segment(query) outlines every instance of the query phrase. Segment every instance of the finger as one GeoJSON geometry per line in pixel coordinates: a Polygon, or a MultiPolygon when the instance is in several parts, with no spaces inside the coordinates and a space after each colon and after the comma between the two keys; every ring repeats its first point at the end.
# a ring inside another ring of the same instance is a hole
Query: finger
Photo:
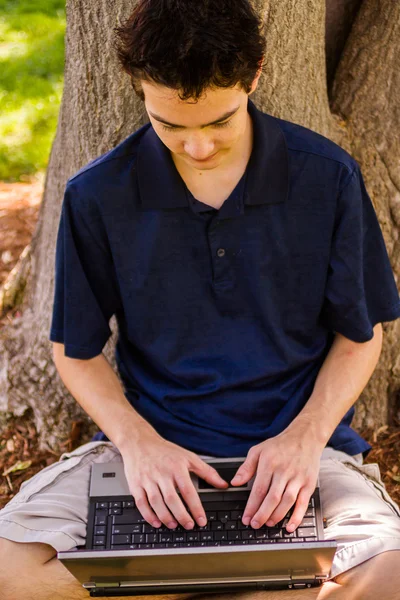
{"type": "Polygon", "coordinates": [[[256,474],[259,457],[259,454],[255,452],[252,455],[250,451],[248,456],[238,469],[234,477],[232,478],[231,483],[233,485],[244,485],[256,474]]]}
{"type": "Polygon", "coordinates": [[[271,527],[275,525],[284,519],[290,509],[295,503],[298,496],[299,490],[301,486],[299,481],[291,481],[286,487],[284,492],[280,503],[266,521],[267,526],[271,527]]]}
{"type": "Polygon", "coordinates": [[[274,475],[272,479],[271,485],[264,499],[256,513],[255,513],[251,522],[252,527],[256,528],[266,523],[273,512],[280,504],[286,484],[286,480],[280,480],[274,475]]]}
{"type": "Polygon", "coordinates": [[[189,464],[190,471],[194,472],[197,476],[203,479],[215,487],[226,488],[230,485],[219,475],[218,471],[209,464],[205,462],[200,459],[195,455],[195,459],[189,464]]]}
{"type": "Polygon", "coordinates": [[[302,521],[307,510],[310,498],[315,488],[311,488],[307,486],[301,489],[297,499],[295,507],[288,524],[286,528],[288,531],[293,532],[299,525],[302,521]]]}
{"type": "Polygon", "coordinates": [[[192,529],[194,526],[193,518],[188,511],[186,506],[183,503],[171,481],[160,482],[159,484],[165,504],[170,510],[174,517],[181,525],[187,529],[192,529]]]}
{"type": "Polygon", "coordinates": [[[152,509],[149,503],[145,490],[142,488],[132,488],[131,486],[130,490],[135,502],[135,504],[144,519],[150,524],[154,527],[161,527],[161,522],[155,513],[152,509]]]}
{"type": "Polygon", "coordinates": [[[165,503],[160,489],[157,484],[153,482],[148,483],[143,485],[146,492],[149,504],[153,509],[157,516],[159,520],[167,526],[173,528],[177,526],[177,524],[174,517],[168,509],[165,503]]]}
{"type": "MultiPolygon", "coordinates": [[[[188,508],[189,513],[185,513],[189,515],[191,521],[193,517],[199,526],[205,526],[207,522],[207,518],[199,496],[188,472],[185,474],[175,476],[175,482],[183,500],[188,508]]],[[[175,512],[174,512],[180,522],[179,515],[175,512]]],[[[185,512],[187,508],[184,506],[185,512]]]]}
{"type": "Polygon", "coordinates": [[[253,518],[256,513],[259,509],[265,498],[273,475],[268,475],[257,473],[256,477],[252,486],[251,490],[243,515],[242,522],[247,526],[253,518]]]}

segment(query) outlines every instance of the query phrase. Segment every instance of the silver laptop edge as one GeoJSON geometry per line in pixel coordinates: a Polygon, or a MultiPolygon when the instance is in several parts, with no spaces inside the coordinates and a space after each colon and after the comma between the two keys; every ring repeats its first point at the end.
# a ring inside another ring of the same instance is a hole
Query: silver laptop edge
{"type": "MultiPolygon", "coordinates": [[[[147,594],[188,592],[198,590],[210,591],[209,586],[215,587],[215,591],[225,591],[237,589],[272,589],[277,586],[293,589],[320,584],[328,578],[337,544],[334,540],[310,542],[297,542],[290,545],[278,542],[273,545],[221,546],[124,550],[100,550],[78,549],[58,552],[57,557],[72,574],[94,596],[106,595],[101,590],[118,590],[125,595],[131,590],[133,595],[138,593],[147,594]],[[215,560],[218,555],[225,555],[219,561],[215,560]],[[251,560],[247,560],[246,555],[252,553],[251,560]],[[282,564],[292,566],[283,568],[282,564]]],[[[131,496],[125,476],[123,462],[113,462],[93,465],[90,484],[90,498],[102,497],[131,496]]],[[[215,488],[197,477],[194,473],[189,473],[199,495],[227,492],[241,492],[251,490],[254,478],[241,487],[215,488]],[[209,489],[203,488],[198,485],[207,485],[209,489]]],[[[236,469],[247,457],[230,457],[226,458],[205,458],[203,462],[233,465],[236,469]]]]}

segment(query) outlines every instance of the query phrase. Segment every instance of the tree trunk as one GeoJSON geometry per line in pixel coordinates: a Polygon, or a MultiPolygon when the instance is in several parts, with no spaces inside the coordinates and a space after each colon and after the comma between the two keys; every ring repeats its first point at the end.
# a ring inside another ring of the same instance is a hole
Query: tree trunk
{"type": "MultiPolygon", "coordinates": [[[[399,152],[399,108],[396,104],[400,89],[400,68],[397,60],[400,40],[400,4],[385,0],[363,0],[350,0],[345,11],[336,0],[328,1],[328,12],[324,0],[253,0],[263,18],[267,35],[266,70],[252,99],[261,110],[308,127],[333,140],[347,150],[359,163],[382,226],[385,239],[395,272],[400,270],[398,233],[400,222],[400,171],[397,163],[399,152]],[[332,83],[332,98],[328,95],[332,83]],[[327,77],[327,63],[331,73],[327,77]]],[[[10,414],[19,415],[32,408],[42,449],[58,450],[60,441],[68,437],[72,420],[83,420],[84,438],[88,440],[97,428],[66,390],[57,373],[51,357],[51,344],[48,340],[53,299],[55,245],[62,199],[67,179],[89,161],[112,148],[148,121],[143,103],[134,95],[128,77],[119,73],[112,46],[113,28],[131,12],[133,3],[127,0],[111,3],[106,0],[68,0],[67,8],[66,57],[64,91],[57,130],[51,153],[37,228],[31,246],[29,276],[25,289],[21,318],[0,332],[0,413],[5,421],[10,414]]],[[[357,404],[356,427],[386,424],[398,409],[396,401],[400,386],[400,359],[397,352],[397,343],[400,337],[400,321],[385,325],[384,346],[379,364],[371,381],[357,404]]],[[[115,368],[114,353],[116,325],[114,317],[111,324],[114,334],[103,351],[115,368]]]]}

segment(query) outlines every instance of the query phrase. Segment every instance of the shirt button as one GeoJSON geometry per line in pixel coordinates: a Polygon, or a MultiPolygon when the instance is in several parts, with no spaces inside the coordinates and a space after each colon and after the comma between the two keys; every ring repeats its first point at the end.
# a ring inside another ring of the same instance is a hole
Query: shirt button
{"type": "Polygon", "coordinates": [[[218,248],[217,254],[220,258],[221,257],[225,256],[225,250],[221,248],[219,250],[218,248]]]}

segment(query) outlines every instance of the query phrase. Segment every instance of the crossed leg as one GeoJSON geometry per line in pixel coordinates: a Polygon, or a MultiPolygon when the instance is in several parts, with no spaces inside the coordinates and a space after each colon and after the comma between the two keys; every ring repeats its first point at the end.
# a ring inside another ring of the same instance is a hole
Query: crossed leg
{"type": "MultiPolygon", "coordinates": [[[[197,600],[345,600],[395,600],[399,598],[400,582],[400,550],[384,552],[345,572],[321,587],[302,590],[242,592],[223,594],[171,594],[151,597],[155,600],[186,600],[190,598],[197,600]]],[[[2,600],[19,600],[26,597],[32,600],[83,600],[88,598],[89,594],[69,572],[56,557],[56,552],[52,546],[39,543],[19,543],[0,538],[0,563],[2,567],[0,577],[0,588],[2,592],[2,600]]],[[[149,600],[149,596],[136,596],[136,600],[149,600]]],[[[114,597],[114,600],[121,600],[127,597],[114,597]]]]}

